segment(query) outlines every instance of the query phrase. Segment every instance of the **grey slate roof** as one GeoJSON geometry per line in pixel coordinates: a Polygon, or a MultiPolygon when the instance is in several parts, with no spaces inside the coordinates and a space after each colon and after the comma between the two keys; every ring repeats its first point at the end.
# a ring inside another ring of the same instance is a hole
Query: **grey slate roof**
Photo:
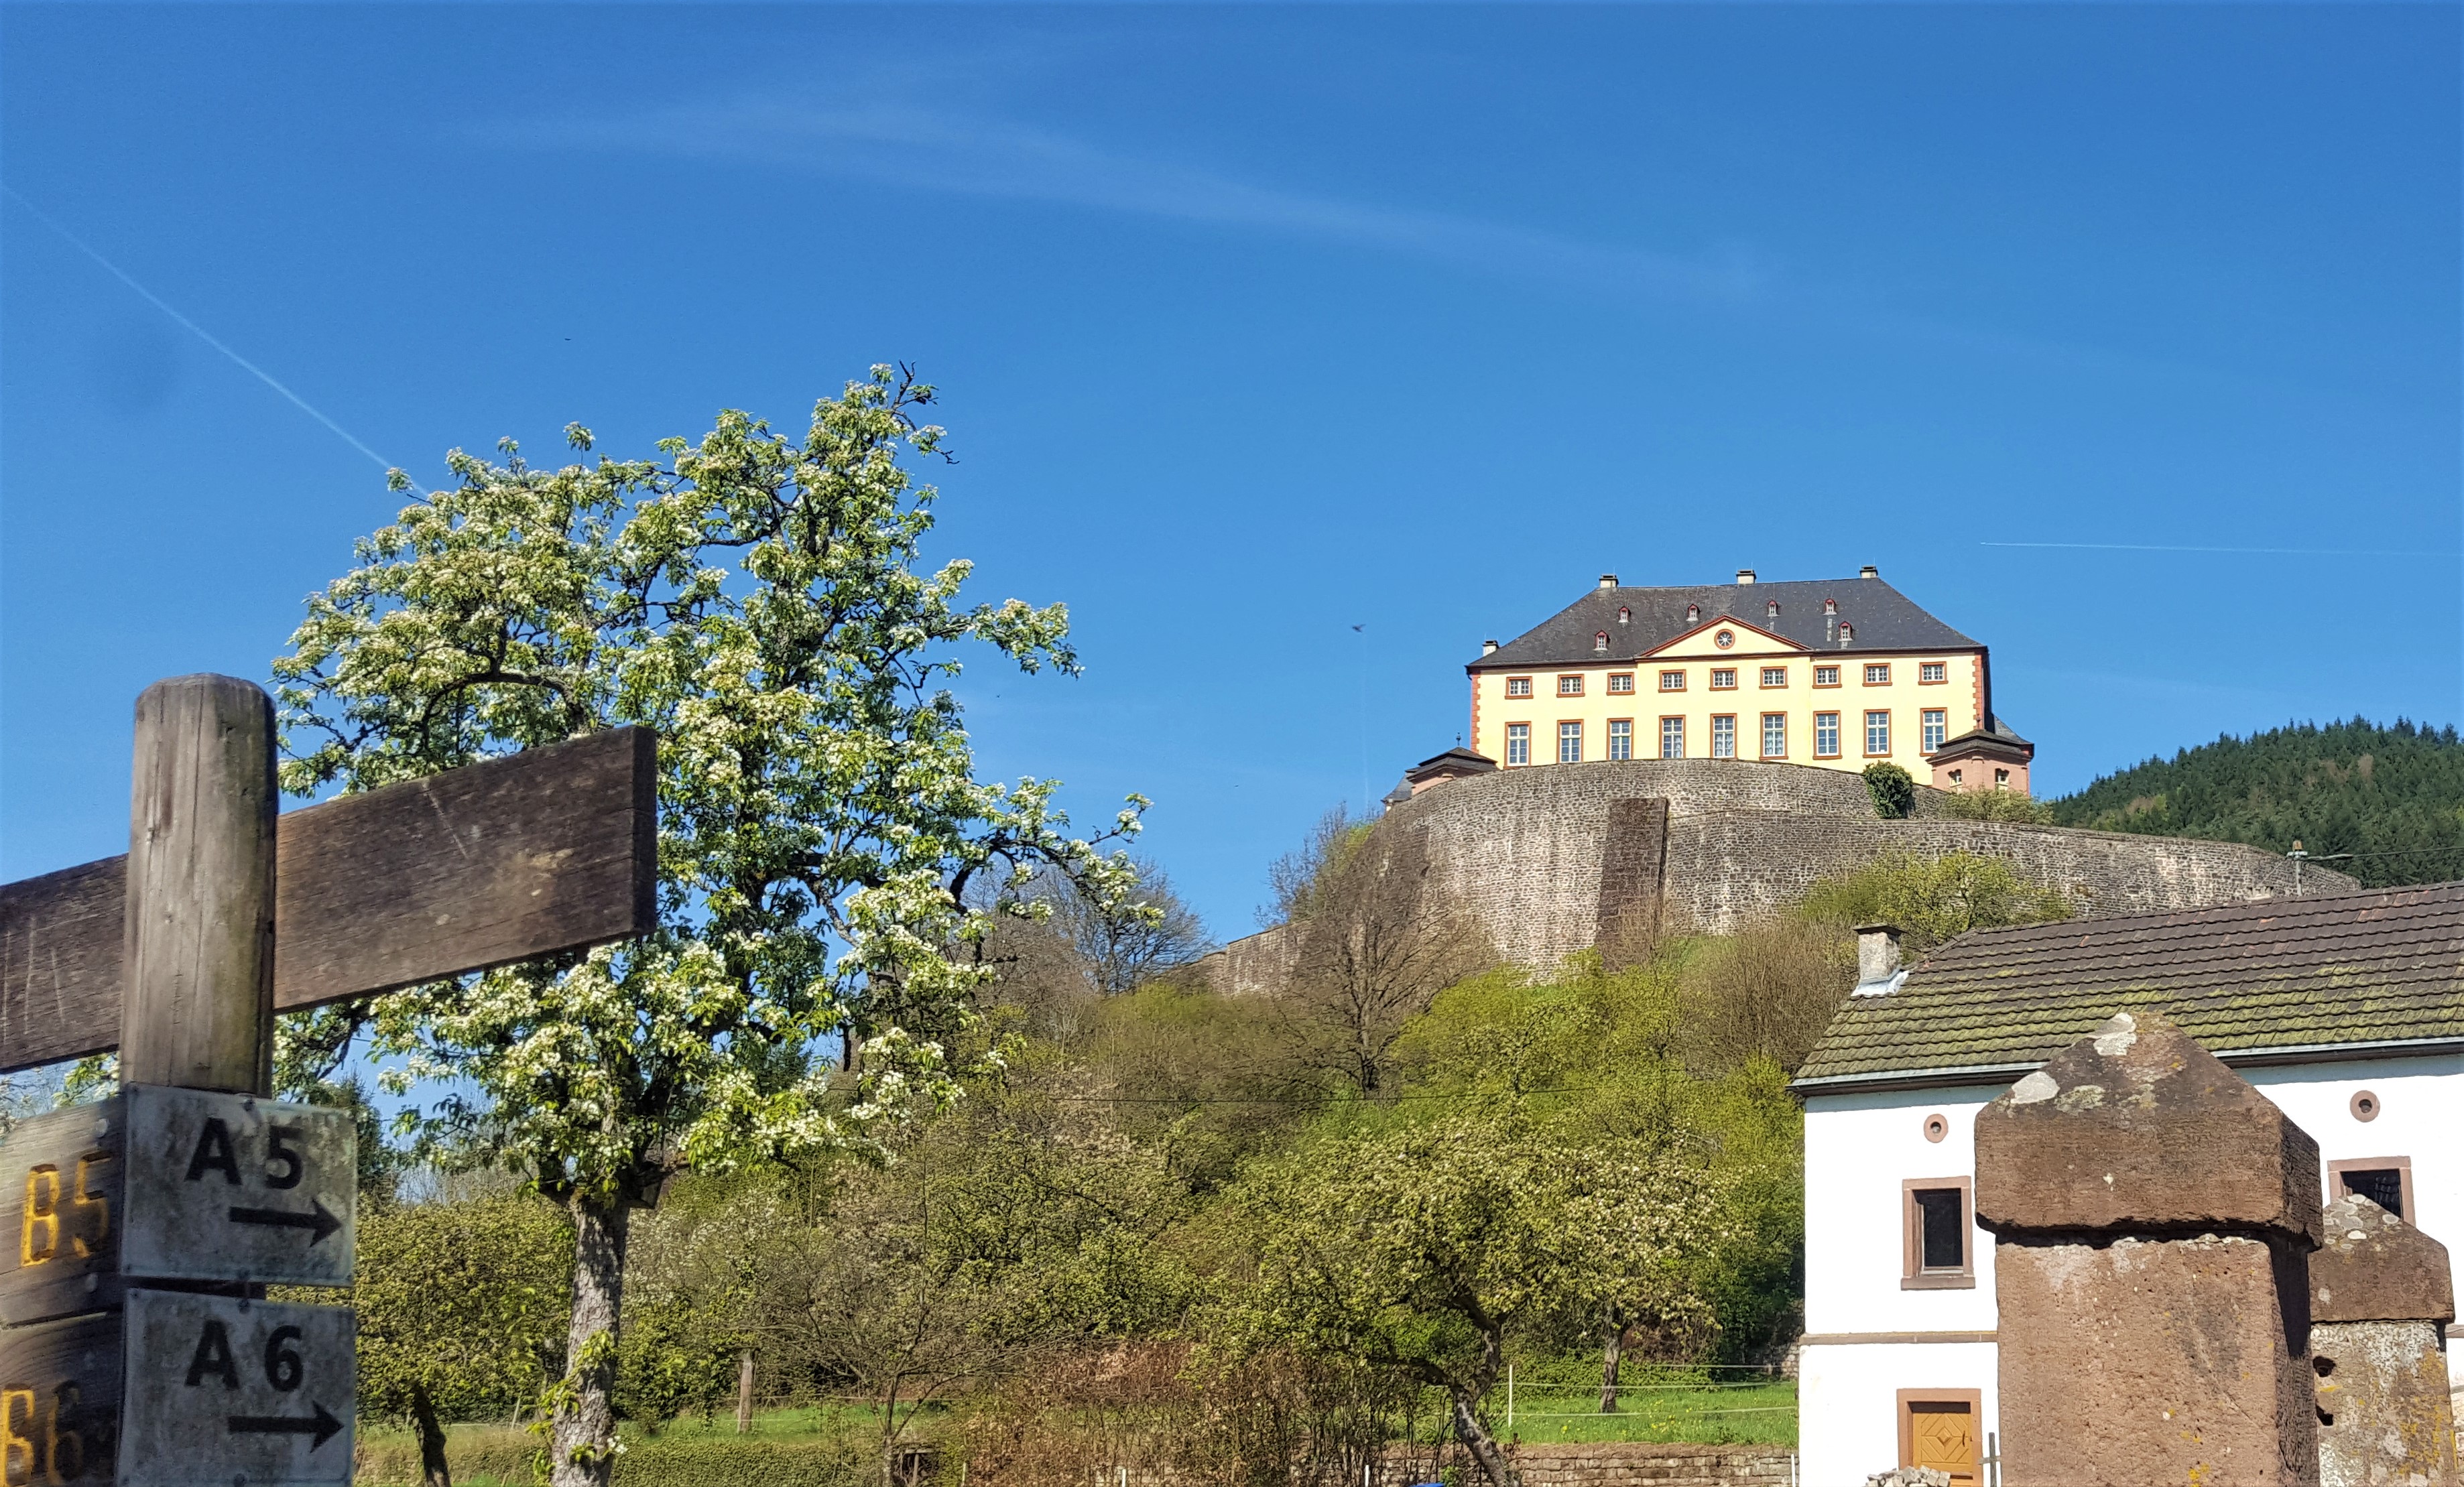
{"type": "Polygon", "coordinates": [[[1937,620],[1881,579],[1845,579],[1657,588],[1639,587],[1595,588],[1558,614],[1466,667],[1477,671],[1633,660],[1722,614],[1812,649],[1839,650],[1834,625],[1844,621],[1853,627],[1853,651],[1980,649],[1982,645],[1937,620]],[[1603,629],[1611,636],[1606,655],[1594,652],[1595,636],[1603,629]],[[1836,599],[1838,612],[1827,626],[1822,603],[1836,599]],[[1701,620],[1690,625],[1685,619],[1688,603],[1700,606],[1701,620]],[[1631,609],[1630,623],[1620,625],[1616,618],[1620,605],[1631,609]],[[1775,621],[1766,614],[1774,600],[1782,606],[1775,621]]]}
{"type": "Polygon", "coordinates": [[[1938,758],[1967,744],[1978,742],[2002,745],[2009,752],[2025,757],[2034,755],[2034,744],[2019,735],[1996,713],[1987,728],[1972,730],[1949,739],[1932,755],[1938,758]]]}
{"type": "Polygon", "coordinates": [[[1975,1082],[1989,1070],[2006,1079],[2051,1057],[2120,1009],[2160,1008],[2213,1053],[2464,1039],[2464,883],[2368,892],[2275,900],[2199,910],[2112,917],[1976,931],[1940,947],[1911,970],[1900,991],[1849,1001],[1798,1074],[1798,1088],[1844,1087],[1896,1076],[1941,1074],[1940,1083],[1975,1082]]]}

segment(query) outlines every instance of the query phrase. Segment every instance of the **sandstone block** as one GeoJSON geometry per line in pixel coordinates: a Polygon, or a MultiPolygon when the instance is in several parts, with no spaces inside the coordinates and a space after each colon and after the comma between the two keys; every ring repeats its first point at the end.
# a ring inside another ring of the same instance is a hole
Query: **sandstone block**
{"type": "Polygon", "coordinates": [[[1979,1111],[1975,1125],[1977,1222],[1994,1234],[2197,1234],[2212,1230],[2271,1231],[2312,1248],[2321,1239],[2320,1162],[2316,1142],[2265,1097],[2160,1015],[2121,1013],[1979,1111]]]}
{"type": "Polygon", "coordinates": [[[2312,1330],[2321,1487],[2454,1487],[2459,1479],[2447,1365],[2438,1325],[2425,1322],[2368,1321],[2315,1324],[2312,1330]]]}
{"type": "Polygon", "coordinates": [[[2446,1323],[2455,1320],[2450,1257],[2445,1245],[2366,1198],[2348,1193],[2323,1211],[2324,1243],[2309,1259],[2312,1322],[2417,1321],[2446,1323]]]}
{"type": "Polygon", "coordinates": [[[1996,1247],[2001,1447],[2009,1487],[2124,1487],[2162,1482],[2306,1487],[2317,1480],[2317,1441],[2303,1318],[2287,1315],[2282,1299],[2300,1300],[2302,1257],[2282,1243],[2247,1236],[2209,1235],[2190,1238],[2121,1238],[2104,1244],[2007,1240],[1996,1247]]]}

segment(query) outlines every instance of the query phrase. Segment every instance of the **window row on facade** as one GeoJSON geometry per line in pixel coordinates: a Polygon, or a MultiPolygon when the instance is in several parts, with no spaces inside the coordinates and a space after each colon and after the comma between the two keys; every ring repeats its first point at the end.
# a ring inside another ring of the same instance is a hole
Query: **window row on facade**
{"type": "MultiPolygon", "coordinates": [[[[1605,725],[1604,753],[1594,753],[1587,723],[1570,719],[1555,724],[1556,763],[1578,763],[1591,759],[1626,760],[1640,757],[1681,759],[1692,756],[1741,758],[1738,716],[1716,713],[1708,718],[1708,738],[1689,741],[1689,718],[1666,715],[1657,720],[1656,754],[1636,753],[1636,719],[1609,719],[1605,725]],[[1688,749],[1707,745],[1707,754],[1690,754],[1688,749]]],[[[1759,717],[1757,759],[1783,760],[1791,757],[1790,716],[1783,712],[1764,712],[1759,717]]],[[[1866,710],[1862,714],[1862,754],[1872,758],[1889,757],[1893,749],[1893,713],[1888,710],[1866,710]]],[[[1812,757],[1821,759],[1842,757],[1842,712],[1819,711],[1812,715],[1812,757]]],[[[1506,728],[1506,764],[1510,767],[1532,764],[1532,723],[1507,722],[1506,728]]],[[[1947,735],[1947,710],[1928,709],[1920,711],[1920,753],[1929,755],[1942,748],[1947,735]]]]}
{"type": "MultiPolygon", "coordinates": [[[[1712,690],[1740,690],[1740,667],[1714,667],[1707,669],[1707,688],[1712,690]]],[[[1673,667],[1657,671],[1657,689],[1662,693],[1686,691],[1689,688],[1689,670],[1673,667]]],[[[1559,673],[1554,678],[1554,696],[1585,696],[1589,673],[1559,673]]],[[[1791,686],[1791,667],[1784,666],[1759,667],[1759,687],[1764,689],[1783,689],[1791,686]]],[[[1860,667],[1863,686],[1892,686],[1894,663],[1867,663],[1860,667]]],[[[1614,696],[1637,692],[1638,671],[1607,672],[1605,679],[1606,691],[1614,696]]],[[[1842,665],[1818,665],[1811,667],[1814,688],[1842,687],[1842,665]]],[[[1513,675],[1506,678],[1506,695],[1509,698],[1529,698],[1535,695],[1536,676],[1513,675]]],[[[1920,685],[1947,684],[1947,662],[1925,662],[1917,665],[1920,685]]]]}

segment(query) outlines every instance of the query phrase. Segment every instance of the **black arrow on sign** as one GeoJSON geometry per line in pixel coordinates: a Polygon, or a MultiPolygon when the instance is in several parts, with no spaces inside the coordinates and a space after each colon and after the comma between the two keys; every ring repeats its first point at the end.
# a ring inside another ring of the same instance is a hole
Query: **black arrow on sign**
{"type": "Polygon", "coordinates": [[[312,1199],[312,1213],[303,1214],[273,1209],[233,1206],[227,1211],[231,1221],[246,1224],[303,1229],[314,1231],[309,1242],[312,1247],[341,1228],[341,1221],[322,1205],[320,1201],[312,1199]]]}
{"type": "Polygon", "coordinates": [[[233,1415],[227,1417],[228,1433],[306,1434],[313,1436],[311,1450],[320,1447],[342,1428],[342,1423],[319,1404],[312,1404],[313,1417],[303,1417],[233,1415]]]}

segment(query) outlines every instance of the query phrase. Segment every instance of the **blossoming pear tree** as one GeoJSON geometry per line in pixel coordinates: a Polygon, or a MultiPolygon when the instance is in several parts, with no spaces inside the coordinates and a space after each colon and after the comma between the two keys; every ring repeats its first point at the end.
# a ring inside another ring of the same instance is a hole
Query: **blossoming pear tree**
{"type": "MultiPolygon", "coordinates": [[[[1102,835],[1072,839],[1049,780],[979,783],[951,681],[959,643],[975,642],[1025,671],[1077,671],[1063,605],[960,604],[969,563],[918,567],[935,496],[901,462],[938,451],[943,431],[915,422],[933,388],[882,366],[818,405],[801,442],[731,410],[697,443],[663,440],[653,460],[593,459],[536,470],[506,441],[501,464],[453,452],[454,485],[415,498],[358,548],[356,566],[317,596],[276,668],[291,792],[361,791],[612,726],[646,723],[660,731],[660,929],[639,941],[408,991],[286,1028],[282,1058],[295,1074],[329,1063],[365,1031],[396,1091],[420,1094],[404,1124],[425,1141],[511,1168],[570,1211],[577,1237],[566,1373],[549,1399],[551,1475],[558,1487],[605,1484],[618,1448],[610,1405],[628,1222],[674,1173],[859,1143],[871,1123],[954,1095],[952,1038],[968,1024],[991,913],[1040,911],[1022,887],[1038,872],[1065,872],[1104,910],[1134,916],[1133,867],[1112,843],[1135,832],[1146,801],[1134,797],[1102,835]],[[835,1038],[851,1077],[823,1055],[835,1038]]],[[[586,455],[593,438],[577,425],[566,435],[586,455]]]]}

